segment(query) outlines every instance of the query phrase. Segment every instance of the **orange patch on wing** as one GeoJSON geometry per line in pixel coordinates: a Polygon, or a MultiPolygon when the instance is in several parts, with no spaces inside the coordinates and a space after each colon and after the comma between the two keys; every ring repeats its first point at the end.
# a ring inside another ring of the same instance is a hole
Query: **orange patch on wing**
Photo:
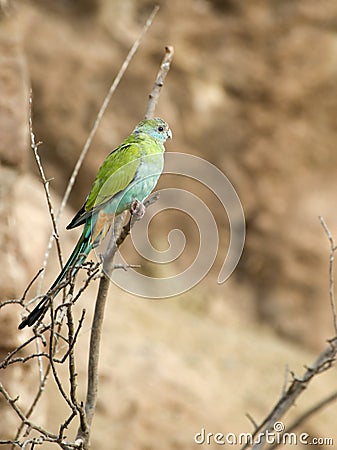
{"type": "Polygon", "coordinates": [[[112,222],[113,216],[115,215],[111,214],[108,214],[101,210],[98,215],[97,220],[93,228],[92,233],[91,241],[92,245],[95,242],[99,235],[101,235],[99,243],[101,243],[108,231],[112,222]]]}

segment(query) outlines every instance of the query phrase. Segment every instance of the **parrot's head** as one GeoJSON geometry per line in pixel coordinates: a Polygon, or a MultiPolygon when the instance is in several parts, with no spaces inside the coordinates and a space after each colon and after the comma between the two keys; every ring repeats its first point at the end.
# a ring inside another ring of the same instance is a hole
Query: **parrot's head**
{"type": "Polygon", "coordinates": [[[139,133],[145,133],[151,135],[155,139],[160,142],[164,144],[167,139],[172,137],[172,132],[169,127],[169,126],[163,119],[159,118],[155,118],[149,119],[144,120],[138,124],[134,130],[134,133],[138,134],[139,133]]]}

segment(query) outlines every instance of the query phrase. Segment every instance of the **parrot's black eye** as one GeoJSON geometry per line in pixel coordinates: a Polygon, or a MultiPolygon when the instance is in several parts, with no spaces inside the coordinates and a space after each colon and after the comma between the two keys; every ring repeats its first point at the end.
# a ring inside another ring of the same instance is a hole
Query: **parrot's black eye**
{"type": "Polygon", "coordinates": [[[164,131],[164,127],[163,126],[159,126],[158,129],[159,132],[163,132],[164,131]]]}

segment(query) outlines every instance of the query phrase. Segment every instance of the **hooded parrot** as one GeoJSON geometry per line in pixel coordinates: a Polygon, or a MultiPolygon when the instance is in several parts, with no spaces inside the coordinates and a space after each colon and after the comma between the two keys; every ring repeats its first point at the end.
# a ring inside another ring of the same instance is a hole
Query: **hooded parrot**
{"type": "Polygon", "coordinates": [[[99,245],[106,235],[115,216],[131,208],[132,203],[136,200],[142,202],[148,197],[153,190],[163,170],[165,149],[164,144],[167,138],[172,138],[172,133],[167,123],[158,117],[141,121],[123,142],[109,154],[99,169],[91,189],[84,204],[66,228],[71,229],[84,224],[82,233],[71,255],[53,284],[37,305],[19,325],[19,329],[32,325],[45,314],[50,303],[64,286],[62,282],[66,279],[69,269],[72,268],[72,277],[76,274],[91,250],[99,245]]]}

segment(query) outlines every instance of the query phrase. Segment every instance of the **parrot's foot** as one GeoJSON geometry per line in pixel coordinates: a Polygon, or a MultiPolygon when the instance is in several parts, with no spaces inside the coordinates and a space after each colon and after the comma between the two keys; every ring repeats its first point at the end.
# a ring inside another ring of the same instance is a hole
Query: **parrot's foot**
{"type": "Polygon", "coordinates": [[[146,208],[143,203],[138,200],[134,200],[131,205],[130,209],[130,213],[133,219],[137,221],[143,218],[145,214],[146,208]]]}

